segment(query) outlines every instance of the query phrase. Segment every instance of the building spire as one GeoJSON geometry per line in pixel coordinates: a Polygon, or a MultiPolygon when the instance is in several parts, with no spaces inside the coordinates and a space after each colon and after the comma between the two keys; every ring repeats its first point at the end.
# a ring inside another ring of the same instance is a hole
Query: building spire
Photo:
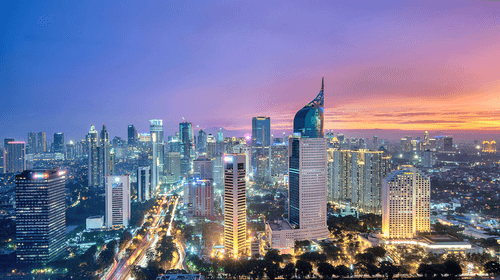
{"type": "Polygon", "coordinates": [[[306,105],[305,107],[313,107],[317,108],[325,106],[324,105],[324,75],[322,78],[322,85],[321,90],[318,94],[315,99],[306,105]]]}
{"type": "Polygon", "coordinates": [[[324,75],[322,78],[322,84],[321,91],[324,91],[324,75]]]}

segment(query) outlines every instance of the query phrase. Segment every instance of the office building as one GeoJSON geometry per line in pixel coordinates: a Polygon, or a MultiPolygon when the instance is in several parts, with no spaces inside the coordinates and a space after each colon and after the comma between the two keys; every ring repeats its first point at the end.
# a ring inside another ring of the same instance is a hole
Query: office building
{"type": "Polygon", "coordinates": [[[110,169],[111,165],[110,160],[110,147],[109,134],[107,130],[105,125],[103,125],[100,135],[99,160],[99,186],[104,187],[106,183],[106,177],[110,175],[110,169]]]}
{"type": "Polygon", "coordinates": [[[149,166],[142,166],[138,168],[137,173],[137,201],[141,202],[145,202],[151,198],[151,191],[153,191],[151,187],[152,174],[151,173],[151,167],[149,166]]]}
{"type": "Polygon", "coordinates": [[[73,141],[69,141],[68,145],[67,143],[66,146],[66,158],[69,160],[74,160],[76,157],[77,153],[75,145],[73,141]]]}
{"type": "MultiPolygon", "coordinates": [[[[261,158],[265,155],[270,163],[270,158],[271,150],[270,152],[271,140],[271,123],[269,117],[260,116],[258,117],[253,117],[252,120],[252,165],[254,172],[256,172],[257,162],[257,158],[263,159],[261,158]]],[[[266,179],[266,176],[269,176],[269,169],[265,174],[261,173],[256,173],[254,177],[255,181],[262,181],[266,179]],[[260,176],[264,174],[264,177],[260,176]]],[[[269,168],[270,164],[269,162],[266,166],[269,168]]]]}
{"type": "Polygon", "coordinates": [[[224,186],[224,163],[223,158],[225,157],[221,154],[216,154],[212,161],[212,171],[214,182],[214,186],[216,187],[220,187],[224,186]]]}
{"type": "Polygon", "coordinates": [[[20,173],[26,169],[26,159],[25,142],[19,141],[13,141],[7,143],[5,151],[5,173],[20,173]]]}
{"type": "Polygon", "coordinates": [[[163,180],[164,166],[164,136],[163,119],[151,119],[150,122],[150,132],[152,139],[152,153],[153,151],[152,160],[152,183],[155,190],[159,186],[161,181],[163,180]]]}
{"type": "Polygon", "coordinates": [[[321,90],[316,98],[296,113],[293,123],[294,131],[290,149],[289,180],[289,222],[296,230],[295,238],[299,240],[325,239],[330,235],[327,226],[327,141],[324,137],[323,126],[324,118],[323,114],[324,108],[324,77],[323,79],[321,90]]]}
{"type": "Polygon", "coordinates": [[[206,142],[206,154],[207,158],[212,159],[215,157],[216,151],[216,141],[215,137],[211,134],[208,134],[206,142]]]}
{"type": "Polygon", "coordinates": [[[198,217],[204,217],[208,219],[214,219],[214,188],[211,179],[198,180],[196,179],[189,184],[189,203],[188,208],[190,208],[192,215],[198,217]]]}
{"type": "Polygon", "coordinates": [[[99,154],[99,147],[98,149],[99,144],[98,133],[94,125],[91,125],[89,132],[86,137],[86,141],[88,156],[88,186],[91,187],[95,186],[99,186],[100,180],[99,182],[100,177],[99,154]]]}
{"type": "Polygon", "coordinates": [[[5,163],[6,157],[6,155],[5,148],[0,148],[0,174],[4,174],[5,173],[6,161],[5,163]]]}
{"type": "Polygon", "coordinates": [[[43,153],[47,152],[46,134],[45,132],[40,132],[38,133],[37,142],[38,142],[37,147],[37,152],[39,153],[43,153]]]}
{"type": "Polygon", "coordinates": [[[245,165],[246,159],[244,154],[234,154],[224,156],[224,239],[225,253],[226,257],[234,257],[236,258],[247,254],[246,219],[246,194],[245,165]]]}
{"type": "Polygon", "coordinates": [[[207,133],[202,130],[200,130],[198,134],[197,141],[197,151],[201,153],[206,152],[207,146],[207,133]]]}
{"type": "Polygon", "coordinates": [[[126,227],[129,225],[130,217],[130,209],[131,205],[130,198],[130,179],[128,174],[123,176],[106,176],[105,201],[105,221],[107,228],[126,227]]]}
{"type": "Polygon", "coordinates": [[[453,138],[450,136],[445,136],[443,139],[443,150],[446,151],[452,151],[454,150],[453,145],[453,138]]]}
{"type": "Polygon", "coordinates": [[[341,205],[352,207],[363,213],[370,213],[381,214],[382,208],[381,202],[382,194],[382,179],[391,172],[391,156],[386,154],[382,151],[372,151],[364,149],[356,150],[342,150],[331,148],[328,151],[328,200],[341,205]]]}
{"type": "Polygon", "coordinates": [[[181,176],[189,178],[190,173],[192,175],[192,162],[195,156],[194,143],[194,138],[192,126],[192,123],[187,122],[183,122],[179,124],[179,131],[181,146],[181,176]]]}
{"type": "Polygon", "coordinates": [[[201,180],[209,179],[213,179],[212,164],[212,160],[208,158],[205,156],[200,156],[195,160],[193,162],[193,178],[201,180]]]}
{"type": "Polygon", "coordinates": [[[382,199],[383,210],[382,213],[382,230],[384,238],[393,239],[413,239],[418,232],[430,232],[430,178],[414,167],[403,167],[402,169],[392,172],[383,180],[382,199]]]}
{"type": "Polygon", "coordinates": [[[55,133],[53,137],[54,142],[53,143],[54,147],[53,152],[56,153],[60,153],[64,154],[65,153],[64,134],[65,133],[55,133]]]}
{"type": "Polygon", "coordinates": [[[33,154],[37,153],[37,136],[35,132],[29,132],[28,135],[28,140],[26,149],[26,153],[29,154],[33,154]]]}
{"type": "Polygon", "coordinates": [[[134,125],[129,125],[127,131],[127,135],[128,135],[127,139],[127,143],[129,146],[133,146],[136,145],[137,141],[138,135],[137,131],[134,125]]]}
{"type": "Polygon", "coordinates": [[[176,181],[180,180],[181,176],[181,167],[180,162],[181,156],[180,152],[167,152],[165,161],[166,165],[165,169],[168,176],[172,176],[174,179],[176,181]]]}
{"type": "Polygon", "coordinates": [[[492,140],[491,142],[487,141],[483,141],[482,146],[482,152],[485,153],[496,153],[497,149],[496,145],[496,141],[492,140]]]}
{"type": "Polygon", "coordinates": [[[424,151],[423,156],[423,162],[422,160],[423,167],[427,168],[431,168],[434,166],[435,162],[435,157],[434,152],[428,149],[429,150],[424,151]]]}
{"type": "Polygon", "coordinates": [[[65,218],[66,203],[65,196],[65,171],[55,169],[53,170],[27,170],[16,176],[16,240],[17,244],[16,257],[18,263],[33,264],[38,263],[45,264],[57,260],[65,251],[66,245],[65,240],[66,225],[65,218]]]}

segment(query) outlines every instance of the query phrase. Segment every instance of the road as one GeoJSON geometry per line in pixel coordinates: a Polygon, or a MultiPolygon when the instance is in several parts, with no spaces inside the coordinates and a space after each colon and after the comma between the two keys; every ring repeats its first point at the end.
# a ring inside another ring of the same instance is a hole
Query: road
{"type": "MultiPolygon", "coordinates": [[[[158,211],[156,214],[151,227],[148,230],[145,236],[134,252],[131,255],[127,260],[124,253],[121,253],[118,257],[119,261],[115,261],[112,267],[108,271],[102,279],[108,280],[109,279],[129,279],[133,268],[141,263],[145,258],[146,253],[148,249],[156,244],[157,240],[157,236],[156,232],[158,228],[162,223],[163,219],[165,213],[162,213],[162,208],[158,206],[158,211]]],[[[162,204],[166,202],[166,197],[164,197],[162,204]]]]}

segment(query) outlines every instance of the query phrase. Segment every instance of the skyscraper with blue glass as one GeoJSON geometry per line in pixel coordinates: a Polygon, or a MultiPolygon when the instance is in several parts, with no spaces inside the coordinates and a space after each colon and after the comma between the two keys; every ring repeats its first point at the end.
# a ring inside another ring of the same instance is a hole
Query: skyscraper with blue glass
{"type": "Polygon", "coordinates": [[[323,132],[324,114],[324,78],[323,78],[321,90],[315,99],[309,103],[296,113],[293,123],[294,125],[294,133],[291,141],[289,171],[289,223],[295,227],[295,239],[300,240],[323,239],[328,237],[329,233],[327,226],[327,142],[323,132]]]}

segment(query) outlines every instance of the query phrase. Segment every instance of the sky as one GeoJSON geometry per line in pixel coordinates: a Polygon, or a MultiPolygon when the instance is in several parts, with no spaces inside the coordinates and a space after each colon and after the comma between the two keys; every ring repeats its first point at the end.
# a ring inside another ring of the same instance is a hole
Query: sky
{"type": "Polygon", "coordinates": [[[176,132],[183,118],[201,128],[221,127],[243,134],[251,131],[251,118],[260,115],[270,116],[274,133],[291,130],[294,114],[317,95],[321,87],[321,77],[325,76],[325,128],[336,132],[359,131],[397,136],[427,130],[433,134],[442,134],[496,137],[500,130],[500,2],[494,1],[419,1],[35,1],[3,1],[0,5],[0,138],[26,139],[28,131],[64,132],[67,139],[82,140],[93,123],[99,129],[105,123],[111,136],[126,137],[127,125],[134,124],[141,133],[149,130],[149,119],[164,119],[166,135],[176,132]]]}

